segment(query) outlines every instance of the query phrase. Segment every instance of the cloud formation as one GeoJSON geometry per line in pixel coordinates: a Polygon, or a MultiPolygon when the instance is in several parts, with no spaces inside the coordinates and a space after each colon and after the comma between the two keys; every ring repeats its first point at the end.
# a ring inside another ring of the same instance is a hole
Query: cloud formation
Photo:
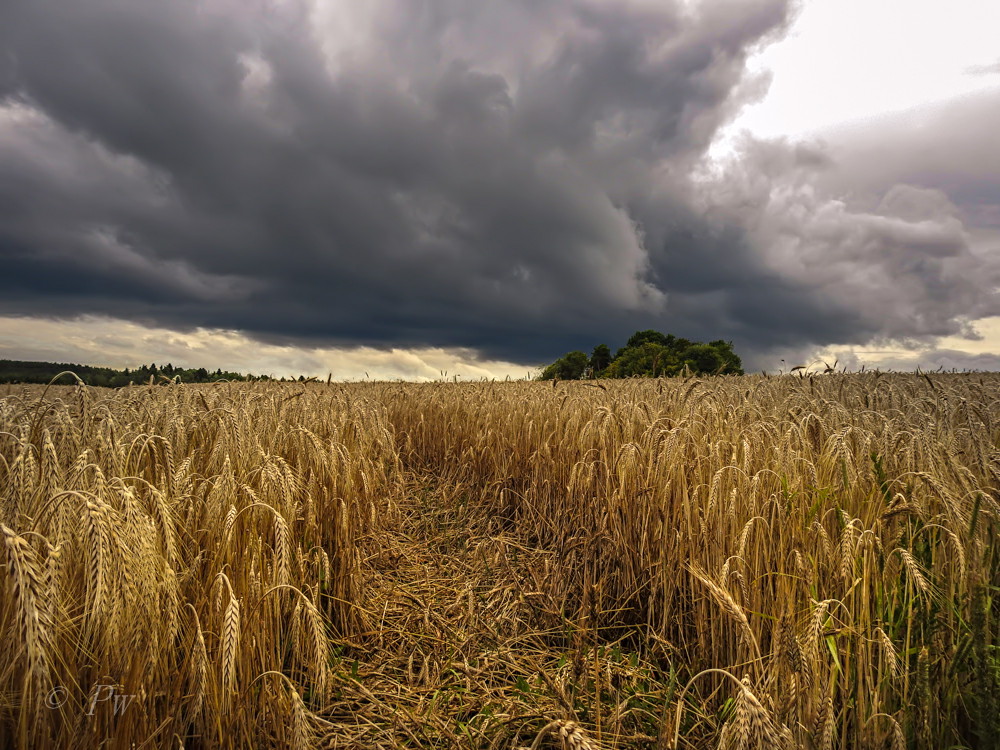
{"type": "Polygon", "coordinates": [[[655,327],[696,338],[728,338],[747,351],[963,333],[977,317],[995,313],[996,268],[973,245],[999,203],[987,174],[984,193],[962,184],[931,184],[900,160],[895,175],[872,176],[830,147],[750,142],[720,174],[705,171],[705,154],[719,128],[767,84],[744,73],[748,54],[785,30],[792,11],[788,0],[708,3],[564,0],[497,2],[372,0],[347,9],[336,3],[118,0],[7,0],[0,44],[0,314],[70,318],[92,313],[176,330],[231,329],[276,345],[466,348],[495,359],[533,363],[603,339],[614,345],[637,328],[655,327]],[[874,198],[851,202],[852,173],[860,172],[874,198]]]}
{"type": "MultiPolygon", "coordinates": [[[[799,319],[776,328],[788,332],[798,325],[802,340],[814,343],[862,343],[873,339],[926,340],[949,335],[974,335],[970,322],[1000,312],[1000,303],[995,292],[1000,281],[1000,245],[984,232],[976,242],[976,231],[988,228],[981,196],[972,187],[973,178],[968,171],[962,172],[962,188],[946,190],[948,176],[920,166],[920,149],[892,151],[890,129],[881,133],[881,167],[870,167],[858,158],[858,144],[795,144],[747,141],[739,156],[714,180],[708,199],[726,219],[742,229],[744,240],[757,249],[756,257],[792,289],[809,298],[800,306],[784,307],[783,312],[799,319]],[[893,157],[914,153],[907,170],[888,168],[893,157]],[[962,208],[951,201],[953,195],[965,200],[962,208]]],[[[790,299],[772,298],[777,305],[790,299]]],[[[1000,204],[994,193],[992,206],[1000,204]]]]}
{"type": "Polygon", "coordinates": [[[970,66],[966,72],[971,75],[987,75],[1000,74],[1000,59],[995,62],[990,64],[970,66]]]}

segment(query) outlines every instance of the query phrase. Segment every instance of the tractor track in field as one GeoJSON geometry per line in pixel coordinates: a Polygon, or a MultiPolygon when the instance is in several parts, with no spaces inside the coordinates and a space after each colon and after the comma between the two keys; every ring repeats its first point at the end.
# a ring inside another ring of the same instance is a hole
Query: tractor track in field
{"type": "Polygon", "coordinates": [[[362,544],[364,618],[368,627],[359,637],[334,645],[334,666],[338,681],[338,699],[321,714],[329,723],[325,743],[329,747],[384,748],[415,747],[437,748],[606,747],[652,747],[652,736],[616,737],[601,744],[581,724],[580,707],[594,703],[574,688],[589,669],[583,656],[590,647],[562,628],[551,626],[559,618],[538,588],[537,576],[553,553],[531,547],[494,517],[485,517],[463,488],[443,485],[430,476],[412,478],[410,491],[362,544]]]}

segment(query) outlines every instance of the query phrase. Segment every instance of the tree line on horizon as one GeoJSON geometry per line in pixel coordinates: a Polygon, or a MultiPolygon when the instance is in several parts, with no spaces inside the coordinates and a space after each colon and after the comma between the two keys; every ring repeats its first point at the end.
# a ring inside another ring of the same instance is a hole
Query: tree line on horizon
{"type": "Polygon", "coordinates": [[[208,383],[222,381],[256,381],[273,379],[265,375],[257,376],[225,371],[218,369],[213,372],[203,368],[178,368],[169,363],[161,367],[153,363],[135,368],[119,369],[75,364],[32,361],[0,360],[0,384],[22,383],[27,384],[48,384],[61,372],[72,371],[85,385],[103,387],[120,387],[136,384],[162,383],[168,381],[188,383],[208,383]]]}
{"type": "Polygon", "coordinates": [[[595,346],[590,356],[579,350],[570,352],[546,367],[539,376],[538,380],[572,380],[591,378],[666,377],[687,374],[743,374],[741,358],[734,352],[732,342],[717,340],[706,343],[694,341],[649,329],[635,332],[622,347],[612,356],[610,348],[604,344],[595,346]]]}

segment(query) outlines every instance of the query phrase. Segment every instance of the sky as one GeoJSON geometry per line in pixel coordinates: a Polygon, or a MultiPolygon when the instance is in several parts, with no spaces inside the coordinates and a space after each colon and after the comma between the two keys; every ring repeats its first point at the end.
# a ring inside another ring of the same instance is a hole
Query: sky
{"type": "Polygon", "coordinates": [[[524,377],[568,350],[621,345],[634,330],[652,328],[698,340],[730,339],[750,370],[836,359],[846,366],[1000,369],[1000,43],[1000,5],[990,0],[923,2],[895,0],[359,0],[175,0],[0,0],[0,358],[53,360],[122,367],[152,362],[272,374],[405,379],[524,377]]]}

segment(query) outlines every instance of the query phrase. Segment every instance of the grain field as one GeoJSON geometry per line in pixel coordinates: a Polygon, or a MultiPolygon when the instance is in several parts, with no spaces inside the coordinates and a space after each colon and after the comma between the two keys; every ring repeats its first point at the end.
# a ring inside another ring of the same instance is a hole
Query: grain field
{"type": "Polygon", "coordinates": [[[94,389],[81,386],[7,387],[0,391],[0,525],[4,577],[0,596],[0,745],[13,748],[694,748],[892,748],[997,748],[1000,735],[1000,565],[996,548],[1000,519],[1000,374],[860,374],[543,383],[233,383],[94,389]]]}

